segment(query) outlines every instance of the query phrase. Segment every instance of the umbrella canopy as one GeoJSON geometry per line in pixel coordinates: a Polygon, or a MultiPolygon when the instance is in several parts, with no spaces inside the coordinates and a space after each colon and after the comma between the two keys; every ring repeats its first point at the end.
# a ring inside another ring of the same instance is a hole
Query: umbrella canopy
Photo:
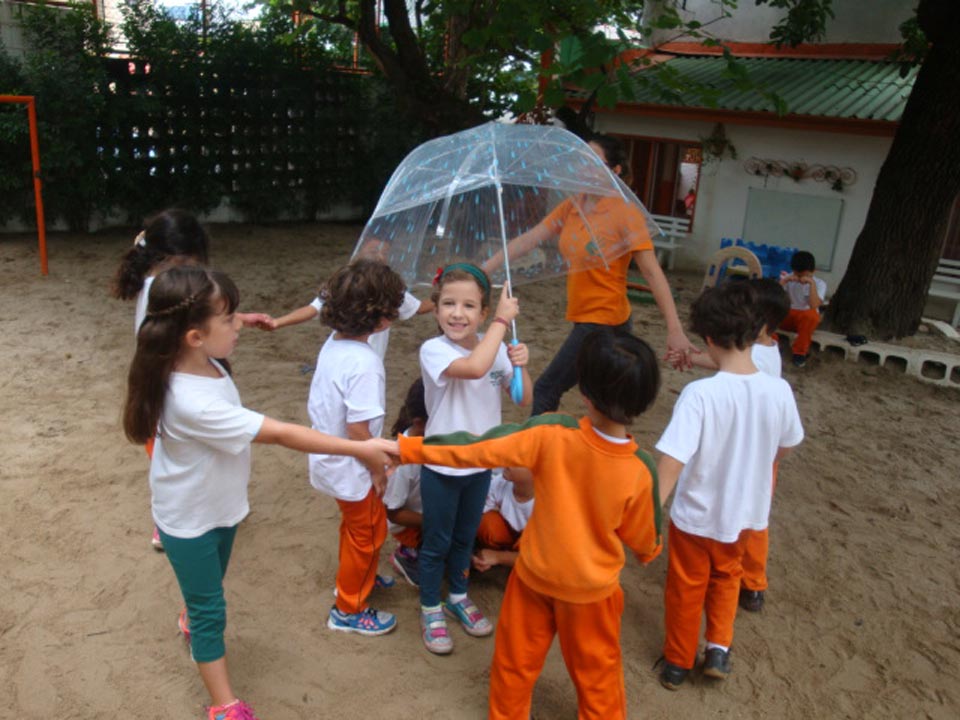
{"type": "MultiPolygon", "coordinates": [[[[582,139],[558,127],[488,123],[482,126],[426,142],[410,153],[395,170],[361,236],[353,256],[375,256],[390,264],[410,286],[431,283],[438,267],[461,260],[479,265],[503,248],[508,241],[534,227],[565,201],[579,209],[588,198],[611,197],[634,206],[642,213],[650,238],[660,232],[639,200],[582,139]]],[[[499,284],[509,277],[513,285],[576,271],[602,267],[611,260],[629,251],[635,237],[607,237],[593,232],[589,213],[580,212],[583,228],[561,247],[556,242],[543,245],[495,273],[492,281],[499,284]]]]}

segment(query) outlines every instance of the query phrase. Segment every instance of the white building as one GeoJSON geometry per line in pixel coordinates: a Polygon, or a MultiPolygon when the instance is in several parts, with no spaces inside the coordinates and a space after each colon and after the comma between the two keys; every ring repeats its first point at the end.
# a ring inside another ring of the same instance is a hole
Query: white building
{"type": "MultiPolygon", "coordinates": [[[[635,99],[611,110],[596,108],[595,129],[620,136],[628,145],[634,190],[652,213],[692,218],[691,233],[678,254],[677,266],[702,269],[724,237],[812,251],[831,289],[835,289],[847,267],[854,243],[864,222],[880,167],[885,159],[916,74],[914,69],[904,77],[889,59],[899,40],[898,24],[911,15],[913,2],[898,0],[870,0],[868,13],[860,2],[834,3],[837,16],[822,43],[779,50],[769,42],[770,28],[784,12],[741,2],[743,9],[706,27],[714,35],[721,38],[749,71],[752,80],[786,101],[786,112],[779,116],[771,99],[756,89],[740,90],[725,74],[726,63],[719,48],[711,49],[696,40],[659,33],[652,38],[656,46],[644,56],[656,63],[664,63],[715,92],[716,102],[710,108],[696,92],[668,93],[643,81],[650,76],[641,62],[634,65],[635,99]]],[[[710,20],[716,6],[708,0],[688,0],[685,4],[702,23],[710,20]]],[[[951,237],[950,248],[960,243],[951,237]]],[[[960,235],[954,222],[953,235],[960,235]]]]}

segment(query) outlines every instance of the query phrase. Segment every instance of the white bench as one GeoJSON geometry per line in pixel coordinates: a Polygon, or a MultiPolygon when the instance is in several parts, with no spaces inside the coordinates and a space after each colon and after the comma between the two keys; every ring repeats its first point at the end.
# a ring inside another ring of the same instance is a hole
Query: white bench
{"type": "Polygon", "coordinates": [[[927,296],[955,301],[955,308],[951,324],[954,328],[960,326],[960,260],[940,259],[927,296]]]}
{"type": "Polygon", "coordinates": [[[691,222],[689,218],[683,217],[675,217],[655,214],[651,216],[661,229],[663,234],[653,238],[653,243],[657,252],[658,261],[662,256],[666,256],[667,268],[671,270],[674,268],[674,260],[675,252],[679,247],[678,241],[686,239],[689,235],[691,222]]]}

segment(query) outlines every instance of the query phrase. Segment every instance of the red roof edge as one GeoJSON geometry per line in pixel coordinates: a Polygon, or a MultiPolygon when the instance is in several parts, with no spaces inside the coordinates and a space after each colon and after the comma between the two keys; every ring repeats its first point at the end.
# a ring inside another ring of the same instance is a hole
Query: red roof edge
{"type": "MultiPolygon", "coordinates": [[[[741,57],[791,58],[798,59],[855,59],[879,61],[888,59],[901,46],[896,43],[840,43],[802,44],[795,47],[784,46],[779,48],[771,43],[726,42],[722,44],[727,47],[734,56],[741,57]]],[[[676,55],[721,55],[724,51],[722,46],[706,46],[699,42],[677,42],[664,43],[656,48],[657,52],[670,53],[676,55]]]]}

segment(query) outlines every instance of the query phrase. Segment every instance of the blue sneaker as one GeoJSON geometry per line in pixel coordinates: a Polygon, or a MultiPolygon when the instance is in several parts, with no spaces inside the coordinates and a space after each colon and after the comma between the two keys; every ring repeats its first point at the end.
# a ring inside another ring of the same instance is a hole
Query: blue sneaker
{"type": "Polygon", "coordinates": [[[396,551],[391,555],[390,562],[400,575],[411,585],[415,587],[419,587],[419,568],[418,557],[410,551],[402,547],[398,547],[396,551]]]}
{"type": "Polygon", "coordinates": [[[341,612],[335,606],[330,609],[327,625],[329,629],[372,636],[384,635],[394,630],[397,624],[396,618],[393,614],[369,608],[357,613],[350,614],[341,612]]]}
{"type": "Polygon", "coordinates": [[[493,633],[494,627],[485,617],[473,602],[468,597],[455,604],[448,599],[443,605],[444,612],[452,618],[458,620],[467,634],[476,637],[485,637],[493,633]]]}

